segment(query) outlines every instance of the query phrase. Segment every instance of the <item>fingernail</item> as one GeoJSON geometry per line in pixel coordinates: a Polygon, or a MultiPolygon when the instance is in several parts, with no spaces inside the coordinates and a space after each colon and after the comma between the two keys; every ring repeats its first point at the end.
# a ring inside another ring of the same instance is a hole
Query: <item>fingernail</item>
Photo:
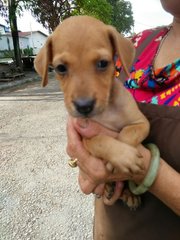
{"type": "Polygon", "coordinates": [[[99,194],[95,194],[95,197],[99,199],[100,197],[101,199],[101,195],[99,194]]]}

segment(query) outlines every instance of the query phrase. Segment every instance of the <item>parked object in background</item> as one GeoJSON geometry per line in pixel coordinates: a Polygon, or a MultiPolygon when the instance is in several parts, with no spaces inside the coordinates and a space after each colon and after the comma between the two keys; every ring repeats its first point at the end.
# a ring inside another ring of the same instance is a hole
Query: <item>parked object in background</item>
{"type": "Polygon", "coordinates": [[[16,68],[15,62],[12,61],[11,63],[5,62],[0,63],[0,82],[5,82],[12,81],[18,78],[20,78],[26,75],[21,71],[21,69],[17,67],[16,68]]]}

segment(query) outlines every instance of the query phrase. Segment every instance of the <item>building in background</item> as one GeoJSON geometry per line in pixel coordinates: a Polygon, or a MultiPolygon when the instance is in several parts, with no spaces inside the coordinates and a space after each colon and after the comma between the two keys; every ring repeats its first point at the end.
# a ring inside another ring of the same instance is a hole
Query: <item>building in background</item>
{"type": "Polygon", "coordinates": [[[0,24],[0,35],[7,33],[5,32],[10,32],[10,28],[2,24],[0,24]]]}
{"type": "Polygon", "coordinates": [[[36,55],[40,49],[44,44],[47,39],[48,35],[40,31],[32,31],[30,32],[19,32],[19,36],[20,48],[23,49],[28,48],[28,47],[33,49],[33,54],[36,55]]]}
{"type": "MultiPolygon", "coordinates": [[[[22,52],[26,49],[32,49],[33,55],[36,55],[37,53],[44,44],[48,36],[44,33],[40,31],[36,31],[24,32],[19,31],[19,41],[22,52]]],[[[13,42],[10,30],[6,27],[4,25],[0,24],[0,58],[2,54],[5,50],[10,51],[14,49],[13,46],[13,42]]]]}

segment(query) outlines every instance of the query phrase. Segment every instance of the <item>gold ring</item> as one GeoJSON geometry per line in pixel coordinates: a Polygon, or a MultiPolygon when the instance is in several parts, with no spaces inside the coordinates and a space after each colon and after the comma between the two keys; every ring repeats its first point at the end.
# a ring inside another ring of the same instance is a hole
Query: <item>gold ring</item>
{"type": "Polygon", "coordinates": [[[70,167],[74,168],[77,167],[77,163],[78,159],[76,158],[73,159],[72,157],[71,159],[69,159],[68,163],[70,167]]]}

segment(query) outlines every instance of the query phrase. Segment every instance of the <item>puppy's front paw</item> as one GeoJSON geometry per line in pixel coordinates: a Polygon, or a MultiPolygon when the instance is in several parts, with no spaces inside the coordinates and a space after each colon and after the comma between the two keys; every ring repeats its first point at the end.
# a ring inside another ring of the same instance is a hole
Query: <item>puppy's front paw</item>
{"type": "Polygon", "coordinates": [[[127,166],[129,171],[132,175],[133,178],[133,175],[140,175],[144,174],[145,170],[145,166],[144,165],[142,156],[137,153],[134,158],[131,162],[127,162],[127,166]]]}
{"type": "Polygon", "coordinates": [[[108,205],[109,206],[113,205],[119,198],[121,196],[122,190],[124,186],[124,182],[108,182],[110,183],[106,183],[105,188],[104,194],[103,196],[103,200],[104,204],[108,205]]]}
{"type": "Polygon", "coordinates": [[[108,136],[99,135],[99,136],[94,137],[91,139],[86,139],[84,140],[84,144],[86,148],[93,156],[100,158],[106,161],[107,162],[107,168],[111,173],[112,169],[114,173],[118,172],[122,175],[122,180],[126,180],[131,179],[134,177],[132,176],[139,174],[139,175],[144,174],[144,170],[145,171],[141,155],[139,153],[136,148],[127,144],[112,138],[108,136]],[[111,166],[109,170],[108,166],[111,166]]]}
{"type": "Polygon", "coordinates": [[[111,183],[106,183],[105,188],[105,193],[104,193],[106,198],[109,200],[111,199],[114,193],[115,189],[115,184],[117,183],[113,182],[109,182],[111,183]]]}
{"type": "Polygon", "coordinates": [[[127,188],[126,187],[123,191],[123,192],[120,198],[126,206],[127,205],[131,210],[136,210],[139,206],[140,208],[141,202],[141,197],[139,196],[137,196],[130,192],[131,191],[127,188]]]}
{"type": "Polygon", "coordinates": [[[142,157],[134,147],[128,146],[127,150],[125,147],[119,154],[119,158],[118,160],[116,155],[116,159],[110,159],[114,161],[111,161],[112,164],[115,168],[113,172],[116,173],[116,172],[119,173],[124,177],[123,180],[134,179],[132,178],[136,175],[144,175],[145,171],[145,169],[142,157]]]}

